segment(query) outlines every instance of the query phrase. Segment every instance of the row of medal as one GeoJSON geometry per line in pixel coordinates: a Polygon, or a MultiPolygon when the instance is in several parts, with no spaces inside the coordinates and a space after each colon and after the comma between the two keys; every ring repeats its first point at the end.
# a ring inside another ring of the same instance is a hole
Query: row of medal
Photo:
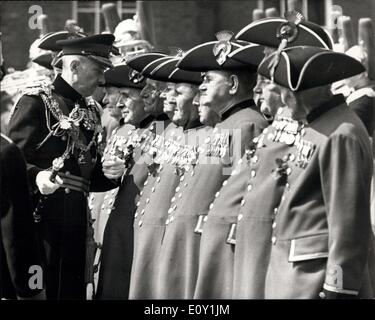
{"type": "Polygon", "coordinates": [[[206,156],[211,157],[217,157],[224,158],[229,152],[229,145],[230,143],[229,138],[230,136],[228,132],[224,133],[217,133],[213,134],[205,139],[205,150],[200,150],[204,152],[206,156]]]}
{"type": "MultiPolygon", "coordinates": [[[[309,141],[301,138],[306,134],[305,124],[294,120],[289,118],[278,116],[272,124],[272,126],[275,130],[275,132],[267,134],[267,138],[272,141],[286,144],[291,147],[294,146],[297,148],[298,153],[296,157],[295,165],[301,168],[306,168],[316,148],[315,144],[309,141]]],[[[254,139],[253,140],[257,149],[264,146],[263,142],[265,137],[265,133],[262,134],[254,139]]],[[[251,154],[252,156],[256,153],[249,151],[249,155],[251,154]]]]}
{"type": "Polygon", "coordinates": [[[173,139],[167,139],[162,135],[155,135],[150,132],[143,132],[141,135],[139,130],[130,130],[127,137],[116,134],[117,129],[109,140],[104,152],[106,154],[113,155],[117,154],[118,156],[122,152],[126,152],[128,145],[132,144],[133,148],[140,147],[143,153],[149,153],[153,162],[160,164],[163,163],[168,163],[184,170],[188,171],[190,166],[196,164],[200,153],[210,157],[218,157],[223,158],[229,151],[229,133],[215,133],[205,138],[203,146],[199,147],[192,145],[187,145],[179,143],[173,139]]]}

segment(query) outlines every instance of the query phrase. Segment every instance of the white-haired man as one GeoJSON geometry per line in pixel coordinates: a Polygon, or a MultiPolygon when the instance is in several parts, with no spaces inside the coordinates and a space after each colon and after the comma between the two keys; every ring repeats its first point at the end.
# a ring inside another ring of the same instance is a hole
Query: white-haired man
{"type": "Polygon", "coordinates": [[[9,136],[20,147],[26,158],[28,175],[33,192],[33,200],[36,207],[34,214],[35,219],[38,224],[43,256],[43,270],[47,299],[85,299],[85,284],[89,281],[85,278],[86,232],[88,220],[87,207],[87,192],[92,191],[104,191],[114,187],[116,183],[104,177],[102,170],[113,174],[118,170],[123,170],[124,161],[118,161],[110,167],[102,167],[97,147],[97,137],[101,130],[100,117],[96,102],[89,98],[100,83],[104,82],[104,70],[112,65],[108,58],[114,39],[113,35],[94,35],[94,36],[60,40],[55,43],[62,48],[62,74],[57,76],[50,87],[38,86],[26,89],[13,111],[9,126],[9,136]],[[56,165],[56,159],[60,160],[60,166],[56,165]],[[54,180],[52,176],[58,172],[54,180]]]}

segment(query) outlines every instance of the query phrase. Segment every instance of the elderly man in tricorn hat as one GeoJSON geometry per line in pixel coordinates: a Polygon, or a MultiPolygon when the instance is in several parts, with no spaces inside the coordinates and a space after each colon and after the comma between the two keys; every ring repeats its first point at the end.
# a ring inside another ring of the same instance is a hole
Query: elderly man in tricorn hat
{"type": "MultiPolygon", "coordinates": [[[[265,47],[264,52],[266,57],[273,52],[276,51],[282,41],[282,47],[289,47],[299,45],[306,45],[332,49],[333,43],[331,38],[324,28],[310,21],[305,20],[302,14],[296,11],[286,12],[284,18],[280,17],[265,18],[253,22],[242,28],[236,35],[236,39],[252,43],[244,47],[231,57],[245,64],[252,60],[252,54],[250,54],[253,44],[258,44],[265,47]],[[292,28],[295,24],[299,28],[292,28]]],[[[257,84],[254,88],[254,99],[267,119],[271,122],[279,107],[283,106],[277,86],[271,83],[264,77],[259,74],[257,84]]]]}
{"type": "MultiPolygon", "coordinates": [[[[232,55],[242,48],[243,43],[233,40],[231,32],[220,32],[216,34],[217,40],[204,43],[193,48],[182,58],[178,65],[181,69],[194,70],[203,72],[203,81],[199,88],[200,92],[200,121],[213,129],[207,135],[206,139],[199,144],[200,153],[199,162],[194,171],[198,178],[192,181],[186,189],[175,213],[176,221],[168,227],[167,240],[176,235],[186,233],[186,247],[175,251],[180,255],[169,253],[169,259],[186,271],[184,280],[180,286],[175,289],[171,286],[170,292],[163,293],[169,298],[173,296],[190,298],[194,297],[198,286],[202,288],[197,298],[230,298],[232,276],[228,277],[223,270],[230,266],[231,261],[226,262],[223,258],[226,244],[225,239],[231,231],[231,224],[234,218],[232,211],[221,211],[219,206],[215,206],[215,200],[220,196],[222,187],[226,185],[230,176],[235,173],[234,168],[243,155],[249,141],[260,134],[267,123],[252,99],[252,89],[256,82],[256,70],[263,57],[263,47],[255,45],[249,51],[254,60],[246,65],[232,59],[232,55]],[[216,268],[219,264],[222,268],[216,268]]],[[[166,264],[169,269],[169,274],[174,274],[172,263],[166,264]]],[[[171,249],[173,241],[169,239],[171,249]]],[[[226,201],[231,202],[231,198],[226,201]]]]}
{"type": "Polygon", "coordinates": [[[359,62],[346,55],[321,48],[306,46],[296,46],[275,53],[264,60],[258,70],[260,74],[280,86],[281,98],[289,110],[291,118],[279,117],[251,144],[247,157],[243,162],[242,172],[250,172],[247,183],[252,186],[243,195],[241,209],[238,213],[234,267],[234,279],[233,298],[297,299],[373,297],[374,293],[371,282],[371,262],[373,258],[373,251],[369,209],[370,183],[372,169],[370,144],[364,125],[348,107],[342,95],[333,95],[330,90],[330,83],[364,72],[364,68],[359,62]],[[316,70],[320,70],[319,77],[316,76],[316,70]]]}
{"type": "Polygon", "coordinates": [[[100,116],[96,102],[89,98],[100,83],[104,82],[104,70],[112,65],[108,57],[115,37],[108,34],[77,38],[73,36],[55,43],[62,48],[62,74],[57,76],[51,86],[39,86],[27,88],[13,111],[9,126],[9,135],[25,154],[30,184],[34,191],[33,198],[35,207],[34,216],[38,226],[44,259],[43,268],[47,299],[85,299],[85,284],[91,280],[85,278],[86,232],[88,221],[87,200],[86,196],[89,191],[104,191],[112,188],[117,184],[103,175],[102,169],[112,174],[123,170],[124,162],[120,160],[110,166],[102,168],[100,155],[97,151],[97,137],[101,131],[100,116]]]}

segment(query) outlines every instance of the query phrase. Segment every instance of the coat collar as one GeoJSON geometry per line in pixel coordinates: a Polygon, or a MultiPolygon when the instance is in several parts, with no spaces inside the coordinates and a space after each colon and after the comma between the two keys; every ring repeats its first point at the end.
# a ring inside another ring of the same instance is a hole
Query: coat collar
{"type": "Polygon", "coordinates": [[[245,100],[233,105],[230,105],[221,112],[221,121],[222,121],[228,118],[233,114],[242,109],[251,107],[255,107],[255,104],[253,100],[252,99],[248,99],[246,100],[245,100]]]}
{"type": "Polygon", "coordinates": [[[200,127],[205,126],[200,122],[199,117],[198,118],[190,122],[188,122],[186,126],[184,126],[183,130],[186,131],[193,129],[196,129],[200,127]]]}
{"type": "Polygon", "coordinates": [[[84,97],[80,94],[74,89],[59,75],[57,75],[53,83],[54,88],[56,93],[60,94],[62,96],[66,99],[70,100],[74,102],[84,100],[84,97]]]}
{"type": "Polygon", "coordinates": [[[309,124],[321,116],[328,111],[341,104],[345,103],[345,99],[343,95],[341,94],[337,94],[339,95],[334,95],[330,100],[324,103],[310,112],[307,116],[306,119],[309,124]]]}
{"type": "Polygon", "coordinates": [[[164,121],[169,120],[169,117],[166,115],[168,114],[162,113],[155,117],[155,120],[160,121],[164,121]]]}
{"type": "Polygon", "coordinates": [[[155,118],[151,115],[148,116],[140,122],[140,123],[139,127],[142,128],[146,128],[151,122],[155,120],[155,118]]]}

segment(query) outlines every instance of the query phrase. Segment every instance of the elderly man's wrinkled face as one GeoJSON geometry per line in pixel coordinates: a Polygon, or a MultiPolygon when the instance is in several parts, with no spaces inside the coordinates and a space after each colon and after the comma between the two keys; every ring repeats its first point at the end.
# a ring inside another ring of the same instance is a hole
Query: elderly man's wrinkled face
{"type": "MultiPolygon", "coordinates": [[[[172,120],[176,125],[180,126],[184,126],[188,123],[190,119],[193,106],[193,100],[195,96],[196,92],[196,87],[190,84],[184,83],[179,83],[174,85],[174,87],[169,89],[166,95],[165,106],[171,110],[174,109],[172,120]]],[[[166,112],[165,109],[164,107],[164,112],[166,112]]]]}
{"type": "Polygon", "coordinates": [[[262,94],[263,98],[260,108],[261,111],[268,120],[271,120],[276,115],[278,108],[283,106],[284,104],[281,98],[280,93],[280,86],[274,83],[272,83],[268,80],[263,86],[262,94]]]}
{"type": "Polygon", "coordinates": [[[264,100],[263,93],[263,87],[270,81],[266,78],[258,74],[257,78],[257,82],[254,88],[253,89],[253,99],[256,105],[260,108],[264,100]]]}
{"type": "Polygon", "coordinates": [[[300,120],[306,115],[302,112],[301,108],[298,108],[298,97],[301,93],[296,93],[287,88],[281,87],[280,85],[279,89],[282,103],[286,105],[290,112],[291,116],[294,120],[300,120]]]}
{"type": "Polygon", "coordinates": [[[164,88],[164,84],[158,81],[147,79],[146,81],[146,85],[141,92],[141,98],[143,99],[144,103],[145,112],[149,114],[156,114],[160,113],[162,106],[162,100],[160,97],[161,92],[164,88]]]}
{"type": "Polygon", "coordinates": [[[204,74],[202,83],[199,87],[200,97],[200,103],[199,109],[200,121],[205,124],[211,123],[214,118],[220,117],[220,113],[227,105],[231,97],[229,92],[231,87],[230,76],[229,72],[214,70],[216,71],[209,71],[204,74]]]}
{"type": "Polygon", "coordinates": [[[170,120],[173,120],[173,117],[176,110],[176,105],[175,103],[171,103],[171,96],[175,89],[176,85],[175,83],[167,83],[165,88],[162,92],[160,96],[163,101],[163,112],[167,115],[170,120]]]}
{"type": "Polygon", "coordinates": [[[121,120],[122,114],[121,110],[117,105],[121,96],[120,91],[120,89],[115,87],[105,87],[104,90],[105,91],[105,95],[102,101],[104,105],[108,110],[110,115],[111,116],[117,120],[121,120]]]}
{"type": "MultiPolygon", "coordinates": [[[[283,104],[281,100],[279,86],[271,83],[271,81],[262,75],[258,75],[257,83],[253,90],[254,94],[253,98],[255,103],[260,109],[263,114],[267,120],[271,121],[276,113],[278,108],[282,106],[283,104]]],[[[264,52],[264,56],[263,60],[269,56],[277,50],[270,47],[265,47],[264,52]]]]}
{"type": "Polygon", "coordinates": [[[144,119],[147,114],[144,109],[144,104],[143,100],[140,96],[140,90],[133,88],[121,88],[121,97],[117,105],[121,110],[123,119],[125,124],[131,124],[137,126],[144,119]]]}
{"type": "Polygon", "coordinates": [[[105,67],[85,57],[81,57],[79,60],[79,66],[77,70],[77,81],[76,85],[82,95],[86,97],[91,96],[100,84],[104,84],[105,80],[104,75],[105,67]]]}

